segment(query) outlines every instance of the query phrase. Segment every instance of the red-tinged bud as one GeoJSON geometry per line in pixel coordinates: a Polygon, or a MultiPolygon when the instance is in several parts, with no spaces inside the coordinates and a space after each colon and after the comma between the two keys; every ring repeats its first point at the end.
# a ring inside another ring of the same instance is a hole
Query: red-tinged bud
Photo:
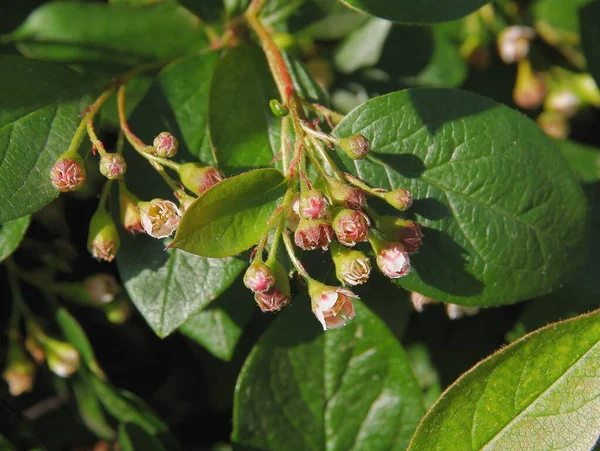
{"type": "Polygon", "coordinates": [[[80,358],[78,351],[69,343],[47,337],[44,343],[45,350],[46,350],[48,366],[52,372],[59,376],[64,378],[69,377],[79,368],[80,358]]]}
{"type": "Polygon", "coordinates": [[[8,353],[6,363],[6,367],[2,375],[8,385],[10,394],[15,397],[32,390],[35,378],[35,365],[27,356],[25,351],[19,342],[11,340],[8,349],[8,353]]]}
{"type": "Polygon", "coordinates": [[[299,194],[295,194],[292,201],[292,207],[290,211],[287,218],[287,228],[293,232],[295,232],[300,222],[299,209],[300,202],[299,201],[299,194]]]}
{"type": "Polygon", "coordinates": [[[331,252],[336,271],[336,275],[339,281],[346,285],[356,286],[365,283],[369,278],[371,270],[371,264],[369,259],[363,252],[355,250],[351,250],[339,245],[334,245],[332,242],[331,252]]]}
{"type": "Polygon", "coordinates": [[[43,363],[46,358],[46,354],[44,349],[41,343],[32,335],[28,335],[25,341],[25,347],[31,356],[38,365],[43,363]]]}
{"type": "Polygon", "coordinates": [[[165,158],[171,158],[175,156],[177,152],[179,143],[177,139],[171,133],[167,132],[163,132],[156,136],[153,142],[154,152],[157,156],[165,158]]]}
{"type": "Polygon", "coordinates": [[[93,215],[89,227],[88,240],[87,244],[89,252],[97,259],[109,262],[113,261],[119,248],[120,240],[117,228],[111,216],[106,210],[104,206],[100,206],[93,215]]]}
{"type": "Polygon", "coordinates": [[[377,264],[382,273],[388,277],[393,279],[402,277],[408,274],[411,268],[410,261],[408,254],[405,250],[401,243],[397,242],[380,240],[372,235],[370,238],[371,243],[376,254],[376,258],[377,264]]]}
{"type": "Polygon", "coordinates": [[[119,297],[114,301],[110,303],[103,306],[103,310],[109,322],[119,325],[123,324],[130,318],[133,313],[133,309],[131,304],[129,300],[124,297],[119,297]]]}
{"type": "Polygon", "coordinates": [[[362,210],[366,204],[366,196],[363,190],[356,187],[350,186],[330,177],[326,179],[326,181],[328,188],[329,194],[332,200],[332,203],[337,206],[342,206],[356,210],[362,210]]]}
{"type": "Polygon", "coordinates": [[[489,67],[490,59],[490,52],[487,48],[483,47],[477,47],[472,50],[472,52],[468,55],[467,60],[470,65],[477,70],[482,71],[489,67]]]}
{"type": "Polygon", "coordinates": [[[348,155],[348,157],[354,160],[360,160],[364,158],[369,151],[370,147],[370,143],[368,139],[361,134],[357,134],[348,138],[344,138],[340,139],[339,144],[340,148],[348,155]]]}
{"type": "Polygon", "coordinates": [[[272,288],[275,283],[275,276],[269,267],[264,262],[256,261],[250,265],[245,274],[243,279],[246,287],[255,293],[262,293],[272,288]]]}
{"type": "Polygon", "coordinates": [[[224,179],[223,175],[217,168],[210,166],[205,166],[199,163],[187,163],[180,166],[179,171],[180,178],[184,186],[196,195],[200,195],[210,188],[224,179]]]}
{"type": "Polygon", "coordinates": [[[170,201],[161,199],[154,199],[149,202],[140,202],[138,206],[141,216],[141,222],[143,227],[147,234],[155,238],[164,238],[170,236],[178,227],[181,215],[180,211],[174,203],[170,201]]]}
{"type": "Polygon", "coordinates": [[[298,210],[299,216],[306,219],[325,219],[328,215],[328,201],[321,191],[314,189],[302,192],[299,199],[298,210]]]}
{"type": "Polygon", "coordinates": [[[521,61],[525,59],[528,56],[531,42],[535,36],[534,28],[522,26],[511,26],[506,28],[499,34],[497,44],[500,57],[504,62],[509,64],[521,61]]]}
{"type": "Polygon", "coordinates": [[[312,309],[316,317],[322,325],[324,330],[340,328],[355,317],[355,313],[352,299],[359,298],[354,293],[347,289],[339,287],[328,286],[314,280],[310,280],[308,288],[311,299],[312,309]]]}
{"type": "Polygon", "coordinates": [[[52,184],[59,192],[69,192],[77,190],[83,185],[86,179],[86,175],[85,166],[82,158],[76,153],[71,153],[73,154],[64,155],[57,160],[52,169],[50,175],[52,184]]]}
{"type": "Polygon", "coordinates": [[[408,189],[400,188],[395,190],[382,194],[383,199],[389,204],[395,208],[400,211],[405,211],[412,207],[413,201],[412,195],[408,189]]]}
{"type": "Polygon", "coordinates": [[[295,242],[297,246],[304,250],[314,250],[318,248],[325,250],[327,250],[334,235],[331,225],[324,220],[318,220],[304,219],[302,218],[299,223],[294,235],[295,242]]]}
{"type": "Polygon", "coordinates": [[[562,115],[558,113],[547,111],[545,111],[537,117],[537,122],[540,128],[549,136],[555,139],[566,140],[570,133],[570,126],[568,120],[562,115]]]}
{"type": "Polygon", "coordinates": [[[513,99],[518,106],[525,109],[535,109],[541,105],[546,95],[546,84],[541,76],[534,73],[528,60],[524,60],[519,63],[518,70],[517,79],[513,93],[513,99]]]}
{"type": "Polygon", "coordinates": [[[569,89],[562,89],[554,91],[549,94],[544,103],[544,106],[547,111],[555,112],[569,118],[574,116],[577,112],[582,104],[582,100],[576,93],[569,89]]]}
{"type": "Polygon", "coordinates": [[[411,254],[418,251],[422,243],[423,235],[419,224],[410,220],[388,216],[382,216],[377,221],[377,228],[383,232],[391,240],[400,242],[403,246],[407,253],[411,254]]]}
{"type": "Polygon", "coordinates": [[[139,211],[138,204],[140,201],[137,197],[130,193],[124,183],[119,183],[119,198],[120,220],[123,227],[130,233],[143,233],[144,229],[141,222],[141,216],[139,211]]]}
{"type": "Polygon", "coordinates": [[[462,306],[454,304],[446,304],[446,312],[450,320],[454,320],[459,319],[466,315],[467,316],[474,316],[480,311],[480,307],[470,307],[462,306]]]}
{"type": "Polygon", "coordinates": [[[280,310],[288,304],[291,298],[291,294],[289,279],[284,267],[276,259],[267,263],[268,267],[273,275],[274,275],[275,281],[274,285],[266,291],[255,293],[255,300],[263,312],[271,312],[280,310]]]}
{"type": "Polygon", "coordinates": [[[99,166],[99,170],[103,176],[110,180],[114,180],[122,178],[126,171],[127,167],[126,161],[122,155],[117,153],[105,153],[101,158],[99,166]]]}
{"type": "Polygon", "coordinates": [[[359,210],[343,209],[338,209],[334,215],[332,226],[339,242],[345,246],[351,247],[355,245],[359,242],[364,242],[368,240],[368,234],[370,225],[370,221],[366,214],[359,210]]]}
{"type": "Polygon", "coordinates": [[[416,292],[411,292],[410,296],[410,300],[413,306],[414,310],[420,313],[424,311],[424,306],[435,303],[438,302],[421,294],[416,292]]]}
{"type": "Polygon", "coordinates": [[[104,273],[99,273],[90,276],[85,279],[84,284],[85,288],[89,294],[93,302],[97,304],[105,304],[114,301],[121,292],[121,288],[114,276],[104,273]]]}

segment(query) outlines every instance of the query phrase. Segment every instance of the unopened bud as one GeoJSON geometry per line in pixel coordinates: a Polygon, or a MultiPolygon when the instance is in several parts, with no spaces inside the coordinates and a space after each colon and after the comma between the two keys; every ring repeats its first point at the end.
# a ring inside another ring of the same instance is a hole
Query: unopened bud
{"type": "Polygon", "coordinates": [[[470,307],[462,306],[455,304],[446,304],[446,311],[449,319],[454,320],[459,319],[466,315],[467,316],[474,316],[480,311],[480,307],[470,307]]]}
{"type": "Polygon", "coordinates": [[[289,114],[289,110],[281,104],[278,100],[274,99],[271,99],[269,103],[269,104],[271,111],[275,116],[280,117],[284,117],[288,115],[289,114]]]}
{"type": "Polygon", "coordinates": [[[390,216],[383,216],[377,219],[377,228],[382,231],[385,235],[393,241],[397,241],[402,244],[407,253],[411,254],[418,251],[422,243],[423,236],[420,225],[414,221],[390,216]]]}
{"type": "Polygon", "coordinates": [[[332,225],[332,227],[336,235],[339,242],[345,246],[351,247],[355,245],[359,242],[364,242],[368,240],[368,235],[370,224],[369,218],[361,210],[342,209],[338,209],[334,215],[332,225]]]}
{"type": "Polygon", "coordinates": [[[516,83],[513,92],[513,99],[518,106],[525,109],[534,109],[541,105],[546,95],[546,85],[543,79],[540,75],[534,73],[528,60],[524,60],[519,63],[516,83]]]}
{"type": "Polygon", "coordinates": [[[276,260],[273,260],[266,263],[274,276],[275,281],[272,287],[265,291],[255,293],[255,299],[262,312],[268,312],[279,311],[288,304],[291,298],[291,293],[288,275],[287,274],[282,264],[276,260]]]}
{"type": "Polygon", "coordinates": [[[101,158],[99,166],[100,171],[103,176],[110,180],[115,180],[121,178],[125,174],[127,167],[126,161],[122,155],[117,153],[105,153],[101,158]]]}
{"type": "Polygon", "coordinates": [[[87,244],[89,252],[97,259],[111,262],[115,257],[119,248],[120,240],[117,228],[111,216],[102,205],[96,211],[92,217],[89,227],[88,239],[87,244]]]}
{"type": "Polygon", "coordinates": [[[199,163],[187,163],[180,166],[179,171],[180,178],[184,186],[196,195],[200,195],[213,186],[223,180],[224,176],[217,168],[210,166],[205,166],[199,163]]]}
{"type": "Polygon", "coordinates": [[[355,317],[355,313],[352,299],[359,298],[354,293],[347,289],[339,287],[328,286],[314,280],[310,280],[308,288],[312,306],[313,313],[322,325],[324,330],[339,328],[343,326],[355,317]]]}
{"type": "Polygon", "coordinates": [[[144,232],[141,222],[141,216],[137,205],[139,201],[137,197],[130,193],[124,183],[119,183],[119,198],[120,220],[123,227],[130,233],[140,233],[144,232]]]}
{"type": "Polygon", "coordinates": [[[600,107],[600,91],[593,77],[587,73],[573,75],[572,84],[578,95],[582,101],[597,108],[600,107]]]}
{"type": "Polygon", "coordinates": [[[32,390],[35,378],[35,365],[27,356],[25,351],[20,343],[16,341],[11,341],[9,345],[6,367],[2,375],[8,385],[11,396],[19,396],[24,393],[32,390]]]}
{"type": "Polygon", "coordinates": [[[371,264],[369,259],[363,252],[355,250],[351,250],[339,245],[332,246],[332,258],[335,266],[337,279],[344,284],[354,286],[364,284],[369,278],[371,270],[371,264]]]}
{"type": "Polygon", "coordinates": [[[569,118],[575,115],[579,109],[582,103],[580,98],[576,93],[569,89],[559,89],[561,90],[552,91],[546,99],[544,106],[546,110],[558,113],[568,118],[569,118]]]}
{"type": "Polygon", "coordinates": [[[84,285],[92,300],[94,302],[98,304],[105,304],[114,301],[121,292],[121,288],[113,275],[104,273],[98,273],[85,278],[84,285]]]}
{"type": "Polygon", "coordinates": [[[383,274],[392,279],[403,277],[409,273],[411,268],[410,261],[408,254],[405,250],[401,243],[397,242],[380,240],[371,235],[370,240],[376,255],[376,261],[379,268],[383,274]]]}
{"type": "Polygon", "coordinates": [[[300,220],[299,211],[300,207],[299,194],[295,194],[292,201],[292,207],[288,214],[287,221],[287,228],[293,232],[295,232],[299,224],[300,220]]]}
{"type": "Polygon", "coordinates": [[[46,354],[44,349],[41,343],[32,335],[28,335],[25,341],[25,347],[31,356],[38,365],[43,363],[46,358],[46,354]]]}
{"type": "Polygon", "coordinates": [[[334,235],[331,225],[326,220],[314,220],[302,218],[299,223],[294,235],[294,239],[297,246],[304,250],[314,250],[318,248],[325,250],[327,250],[334,235]]]}
{"type": "Polygon", "coordinates": [[[506,28],[499,34],[497,44],[500,57],[504,62],[509,64],[521,61],[528,56],[530,49],[530,45],[535,36],[535,32],[533,28],[524,26],[511,26],[506,28]]]}
{"type": "Polygon", "coordinates": [[[180,220],[181,212],[173,202],[161,199],[154,199],[149,202],[140,202],[138,206],[141,216],[141,222],[143,227],[147,234],[155,238],[164,238],[170,236],[177,229],[180,220]]]}
{"type": "Polygon", "coordinates": [[[79,368],[80,358],[78,351],[69,343],[51,338],[47,338],[44,344],[47,356],[47,360],[50,370],[59,376],[64,378],[69,377],[79,368]]]}
{"type": "Polygon", "coordinates": [[[82,158],[76,153],[72,153],[67,156],[63,156],[58,159],[52,168],[50,175],[53,186],[60,192],[68,192],[77,190],[83,185],[86,179],[86,175],[85,166],[82,158]]]}
{"type": "Polygon", "coordinates": [[[421,294],[416,292],[411,292],[410,296],[410,300],[412,304],[415,311],[422,313],[426,305],[433,304],[437,302],[432,299],[421,294]]]}
{"type": "Polygon", "coordinates": [[[328,215],[328,201],[322,192],[313,188],[312,190],[304,191],[300,194],[298,209],[299,216],[306,219],[325,219],[328,215]]]}
{"type": "Polygon", "coordinates": [[[171,133],[167,132],[163,132],[156,136],[153,142],[154,152],[157,156],[165,158],[171,158],[175,156],[177,152],[179,143],[177,139],[171,133]]]}
{"type": "Polygon", "coordinates": [[[109,322],[119,325],[124,323],[130,318],[133,313],[133,309],[131,304],[129,300],[122,296],[110,303],[103,306],[104,312],[109,322]]]}
{"type": "Polygon", "coordinates": [[[361,134],[357,134],[352,136],[348,138],[344,138],[340,139],[339,144],[340,148],[348,155],[348,157],[354,160],[359,160],[364,158],[367,154],[369,152],[370,146],[369,140],[361,134]]]}
{"type": "Polygon", "coordinates": [[[362,210],[366,204],[366,195],[362,189],[348,185],[330,177],[325,179],[328,186],[328,190],[334,205],[339,206],[344,206],[351,209],[358,210],[362,210]]]}
{"type": "Polygon", "coordinates": [[[537,122],[540,128],[549,136],[555,139],[566,140],[570,133],[570,126],[568,120],[562,115],[558,113],[546,111],[538,115],[537,122]]]}
{"type": "Polygon", "coordinates": [[[269,267],[264,262],[256,261],[250,265],[245,274],[243,280],[246,287],[255,293],[259,293],[264,292],[272,288],[275,283],[275,276],[269,267]]]}
{"type": "Polygon", "coordinates": [[[389,204],[395,208],[400,211],[405,211],[411,208],[413,201],[411,192],[404,188],[400,188],[395,190],[382,194],[383,199],[389,204]]]}

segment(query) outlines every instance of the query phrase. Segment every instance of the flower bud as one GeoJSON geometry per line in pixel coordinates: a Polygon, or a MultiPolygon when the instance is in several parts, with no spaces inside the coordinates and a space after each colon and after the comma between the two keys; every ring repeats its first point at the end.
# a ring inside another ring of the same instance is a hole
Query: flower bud
{"type": "Polygon", "coordinates": [[[289,110],[285,107],[276,99],[271,99],[269,103],[269,104],[271,111],[275,116],[280,117],[284,117],[288,115],[289,114],[289,110]]]}
{"type": "Polygon", "coordinates": [[[348,321],[353,319],[355,315],[352,299],[359,297],[347,289],[339,287],[328,286],[314,280],[310,280],[308,288],[311,299],[312,309],[316,317],[322,325],[324,330],[338,328],[344,326],[348,321]]]}
{"type": "Polygon", "coordinates": [[[217,168],[210,166],[205,166],[199,163],[185,163],[179,169],[180,178],[184,186],[196,195],[200,195],[213,186],[223,180],[224,176],[217,168]]]}
{"type": "Polygon", "coordinates": [[[357,134],[348,138],[344,138],[340,139],[339,144],[340,148],[348,155],[348,157],[354,160],[359,160],[365,158],[370,149],[370,145],[369,141],[366,137],[361,134],[357,134]]]}
{"type": "Polygon", "coordinates": [[[589,104],[597,108],[600,107],[600,91],[593,77],[587,73],[583,73],[581,74],[577,74],[572,77],[572,84],[578,95],[581,98],[582,102],[589,104]]]}
{"type": "Polygon", "coordinates": [[[412,194],[408,190],[403,188],[400,188],[386,193],[385,192],[382,196],[385,201],[389,204],[395,208],[400,211],[406,211],[412,206],[413,202],[412,194]]]}
{"type": "Polygon", "coordinates": [[[532,71],[531,64],[527,59],[519,63],[516,85],[513,91],[513,99],[518,106],[525,109],[535,109],[542,103],[546,94],[546,85],[542,77],[532,71]]]}
{"type": "Polygon", "coordinates": [[[243,279],[246,287],[255,293],[262,293],[272,288],[275,283],[275,276],[269,267],[264,263],[260,261],[255,261],[250,265],[245,274],[243,279]]]}
{"type": "Polygon", "coordinates": [[[499,34],[497,44],[500,57],[504,62],[509,64],[521,61],[528,56],[531,42],[535,36],[535,32],[533,28],[524,26],[511,26],[506,28],[499,34]]]}
{"type": "Polygon", "coordinates": [[[114,301],[110,303],[103,306],[104,312],[109,322],[119,325],[125,323],[131,316],[133,312],[132,306],[128,299],[124,297],[119,297],[114,301]]]}
{"type": "Polygon", "coordinates": [[[97,304],[105,304],[114,301],[121,291],[121,288],[113,275],[104,273],[98,273],[85,278],[84,285],[93,302],[97,304]]]}
{"type": "Polygon", "coordinates": [[[391,240],[400,242],[403,246],[406,252],[410,254],[417,252],[422,244],[423,235],[419,224],[410,220],[388,216],[383,216],[378,219],[377,224],[378,229],[382,231],[391,240]]]}
{"type": "Polygon", "coordinates": [[[376,258],[377,264],[382,273],[388,277],[393,279],[402,277],[408,274],[411,268],[410,264],[410,260],[408,255],[401,243],[390,241],[384,241],[371,237],[371,243],[376,254],[376,258]]]}
{"type": "Polygon", "coordinates": [[[289,279],[284,267],[276,259],[267,263],[268,267],[273,275],[274,275],[275,281],[274,285],[266,291],[255,293],[255,300],[263,312],[279,311],[288,304],[291,298],[289,279]]]}
{"type": "Polygon", "coordinates": [[[79,368],[80,358],[78,351],[69,343],[54,339],[48,337],[44,344],[47,356],[48,365],[51,371],[57,375],[64,378],[69,377],[79,368]]]}
{"type": "Polygon", "coordinates": [[[300,220],[299,212],[300,206],[299,195],[297,192],[292,199],[292,207],[288,214],[287,221],[287,228],[293,232],[295,232],[299,224],[300,220]]]}
{"type": "Polygon", "coordinates": [[[181,212],[173,202],[161,199],[154,199],[149,202],[140,202],[138,206],[141,216],[141,222],[143,227],[147,234],[155,238],[164,238],[169,236],[177,229],[180,220],[181,212]]]}
{"type": "Polygon", "coordinates": [[[5,371],[1,374],[8,385],[10,395],[15,397],[32,390],[35,378],[35,365],[27,356],[25,351],[19,342],[11,340],[9,345],[5,371]]]}
{"type": "Polygon", "coordinates": [[[332,226],[339,242],[345,246],[351,247],[355,245],[359,242],[364,242],[368,240],[368,233],[370,225],[370,221],[366,214],[359,210],[342,209],[338,209],[334,215],[332,226]]]}
{"type": "Polygon", "coordinates": [[[480,307],[470,307],[462,306],[454,304],[446,304],[446,312],[450,320],[454,320],[459,319],[466,315],[471,316],[476,315],[480,311],[480,307]]]}
{"type": "Polygon", "coordinates": [[[300,217],[307,219],[325,219],[328,215],[328,201],[321,191],[314,189],[302,192],[299,199],[298,212],[300,217]]]}
{"type": "Polygon", "coordinates": [[[76,153],[68,155],[69,156],[64,155],[58,159],[52,168],[50,175],[52,184],[59,192],[68,192],[78,190],[84,183],[86,179],[86,175],[85,166],[82,158],[76,153]]]}
{"type": "Polygon", "coordinates": [[[413,306],[414,310],[420,313],[423,312],[426,305],[433,304],[437,302],[419,293],[415,292],[410,292],[410,300],[413,306]]]}
{"type": "Polygon", "coordinates": [[[302,218],[299,223],[294,235],[294,239],[297,246],[304,250],[314,250],[318,248],[325,250],[327,250],[334,235],[331,225],[322,219],[316,220],[302,218]]]}
{"type": "Polygon", "coordinates": [[[369,259],[363,252],[355,250],[351,250],[339,245],[332,246],[332,258],[335,266],[337,279],[345,285],[355,286],[367,282],[371,271],[371,264],[369,259]]]}
{"type": "Polygon", "coordinates": [[[104,176],[110,180],[115,180],[121,178],[125,174],[127,167],[126,161],[122,155],[117,153],[105,153],[101,158],[99,166],[100,173],[104,176]]]}
{"type": "Polygon", "coordinates": [[[154,152],[157,156],[165,158],[171,158],[175,156],[177,152],[179,143],[177,139],[171,133],[167,132],[163,132],[156,136],[153,142],[154,152]]]}
{"type": "Polygon", "coordinates": [[[43,363],[46,358],[46,354],[44,349],[41,343],[32,335],[28,335],[25,341],[25,347],[31,356],[38,365],[43,363]]]}
{"type": "Polygon", "coordinates": [[[572,117],[576,114],[582,103],[580,97],[574,92],[569,89],[562,89],[560,90],[552,91],[548,96],[544,104],[546,110],[558,113],[568,118],[572,117]]]}
{"type": "Polygon", "coordinates": [[[139,201],[137,197],[130,193],[124,183],[119,183],[119,197],[120,219],[122,226],[130,233],[140,233],[144,232],[141,222],[141,216],[137,205],[139,201]]]}
{"type": "Polygon", "coordinates": [[[97,259],[109,262],[113,261],[119,248],[120,240],[116,226],[111,216],[102,205],[100,206],[93,215],[89,226],[88,240],[87,244],[89,252],[97,259]]]}
{"type": "Polygon", "coordinates": [[[567,119],[562,115],[558,113],[548,111],[544,111],[537,119],[537,122],[540,128],[549,136],[555,139],[566,140],[570,133],[570,126],[567,119]]]}
{"type": "Polygon", "coordinates": [[[350,186],[330,177],[326,179],[330,196],[334,205],[344,206],[351,209],[358,210],[362,210],[366,203],[366,196],[363,190],[356,187],[350,186]]]}

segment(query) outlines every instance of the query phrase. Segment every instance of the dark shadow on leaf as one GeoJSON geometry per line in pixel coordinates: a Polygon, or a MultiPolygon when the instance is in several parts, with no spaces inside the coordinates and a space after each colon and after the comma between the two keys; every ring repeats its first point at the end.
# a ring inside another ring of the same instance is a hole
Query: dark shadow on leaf
{"type": "Polygon", "coordinates": [[[437,199],[433,198],[424,198],[422,199],[414,199],[412,208],[409,212],[417,214],[429,220],[440,220],[448,217],[452,215],[452,213],[448,206],[437,199]]]}
{"type": "Polygon", "coordinates": [[[415,155],[406,153],[402,154],[395,154],[377,153],[376,158],[391,167],[402,176],[411,179],[418,178],[426,169],[422,159],[415,155]]]}
{"type": "Polygon", "coordinates": [[[422,70],[426,68],[429,63],[434,51],[434,41],[430,27],[421,26],[423,27],[396,25],[392,27],[384,45],[380,61],[377,67],[387,73],[391,78],[393,83],[406,78],[412,78],[418,76],[422,70]]]}

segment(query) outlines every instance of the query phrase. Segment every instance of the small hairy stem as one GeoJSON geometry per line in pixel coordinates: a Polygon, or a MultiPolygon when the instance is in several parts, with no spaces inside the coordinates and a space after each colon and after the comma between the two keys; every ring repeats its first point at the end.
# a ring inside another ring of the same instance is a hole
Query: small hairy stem
{"type": "Polygon", "coordinates": [[[320,142],[315,139],[316,138],[311,137],[310,140],[314,149],[316,150],[319,156],[327,166],[329,168],[329,172],[333,174],[337,178],[340,180],[344,180],[344,172],[340,170],[337,166],[331,159],[331,158],[323,147],[320,142]]]}
{"type": "Polygon", "coordinates": [[[338,144],[340,140],[332,136],[312,128],[304,122],[300,122],[301,126],[305,132],[313,137],[329,143],[338,144]]]}
{"type": "Polygon", "coordinates": [[[93,124],[93,120],[89,120],[87,123],[87,131],[91,141],[93,145],[100,155],[102,158],[106,153],[106,151],[104,145],[100,139],[97,136],[94,129],[93,124]]]}

